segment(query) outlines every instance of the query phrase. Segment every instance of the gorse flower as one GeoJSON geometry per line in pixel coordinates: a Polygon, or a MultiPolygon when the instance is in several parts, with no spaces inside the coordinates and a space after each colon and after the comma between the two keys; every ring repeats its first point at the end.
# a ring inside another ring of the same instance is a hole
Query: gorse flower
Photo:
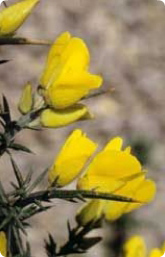
{"type": "Polygon", "coordinates": [[[44,97],[46,103],[56,109],[63,109],[72,105],[76,103],[83,97],[88,94],[90,90],[95,89],[100,87],[102,83],[102,79],[99,75],[94,75],[88,72],[89,61],[90,57],[89,52],[85,43],[82,39],[75,37],[71,37],[71,35],[68,31],[59,36],[55,42],[52,46],[48,55],[46,66],[40,81],[41,87],[42,88],[41,92],[44,97]]]}
{"type": "Polygon", "coordinates": [[[132,236],[129,240],[128,239],[124,245],[123,249],[124,253],[124,257],[146,257],[147,255],[147,251],[144,239],[143,238],[143,237],[136,235],[134,236],[132,236]]]}
{"type": "Polygon", "coordinates": [[[75,179],[82,169],[89,158],[94,152],[96,150],[97,144],[96,144],[85,135],[81,130],[78,129],[73,131],[73,132],[66,141],[55,161],[49,171],[49,180],[50,184],[54,182],[55,180],[58,182],[56,182],[58,186],[64,186],[71,182],[71,181],[75,179]]]}
{"type": "Polygon", "coordinates": [[[75,37],[71,37],[70,32],[65,32],[59,36],[55,42],[52,46],[48,55],[46,66],[41,78],[40,81],[39,93],[42,95],[48,108],[42,112],[41,119],[41,124],[46,127],[54,127],[65,126],[76,121],[83,119],[87,119],[91,118],[88,109],[83,105],[77,105],[77,102],[89,93],[93,89],[99,88],[102,84],[102,80],[101,76],[95,75],[88,72],[89,61],[90,57],[89,52],[86,45],[82,39],[75,37]]]}
{"type": "Polygon", "coordinates": [[[147,254],[147,251],[144,239],[143,238],[143,237],[137,235],[132,237],[124,244],[123,251],[124,249],[124,257],[163,257],[164,251],[163,247],[162,249],[155,248],[151,250],[149,254],[147,254]]]}
{"type": "Polygon", "coordinates": [[[0,234],[0,251],[1,255],[4,255],[2,256],[7,257],[7,242],[5,233],[1,231],[0,234]]]}
{"type": "MultiPolygon", "coordinates": [[[[100,215],[104,215],[106,219],[110,220],[114,220],[118,218],[123,214],[131,211],[135,209],[140,207],[142,203],[146,203],[150,202],[153,198],[155,194],[155,183],[151,180],[145,179],[146,172],[142,170],[141,166],[138,160],[130,152],[130,147],[128,147],[124,150],[121,150],[122,144],[122,139],[118,137],[110,141],[103,150],[99,153],[95,157],[86,170],[85,174],[78,180],[78,189],[89,190],[95,190],[99,192],[104,192],[115,193],[122,196],[130,197],[134,199],[140,203],[132,203],[120,202],[101,200],[94,200],[96,201],[100,201],[99,208],[102,208],[102,211],[99,211],[100,215]]],[[[92,208],[92,204],[89,202],[83,207],[87,210],[93,212],[92,208]]],[[[87,218],[81,215],[83,209],[77,214],[82,216],[81,221],[82,225],[84,225],[84,220],[87,218]]]]}
{"type": "Polygon", "coordinates": [[[35,6],[40,0],[24,0],[20,2],[19,2],[8,7],[0,11],[0,36],[6,36],[14,33],[23,23],[30,14],[35,6]]]}

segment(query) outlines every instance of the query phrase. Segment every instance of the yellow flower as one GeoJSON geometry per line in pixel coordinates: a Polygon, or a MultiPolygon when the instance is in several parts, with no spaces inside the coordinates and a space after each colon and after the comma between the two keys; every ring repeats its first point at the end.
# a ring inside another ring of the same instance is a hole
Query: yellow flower
{"type": "Polygon", "coordinates": [[[22,24],[30,14],[32,11],[32,10],[34,7],[40,0],[24,0],[20,2],[19,2],[8,7],[4,9],[0,12],[0,36],[5,36],[14,33],[22,24]]]}
{"type": "Polygon", "coordinates": [[[61,110],[47,109],[42,112],[40,118],[41,125],[45,127],[54,128],[65,126],[66,126],[72,123],[80,120],[91,119],[92,117],[87,108],[87,107],[81,104],[75,104],[75,105],[70,107],[63,110],[61,110]]]}
{"type": "Polygon", "coordinates": [[[164,253],[165,252],[161,249],[156,248],[152,249],[149,255],[148,256],[147,251],[145,243],[143,237],[136,235],[137,236],[133,236],[125,243],[123,248],[124,252],[124,257],[157,257],[162,257],[164,253]]]}
{"type": "Polygon", "coordinates": [[[30,83],[27,83],[24,88],[22,92],[21,98],[20,98],[19,102],[18,107],[21,113],[24,114],[29,113],[27,112],[31,111],[33,104],[32,89],[32,87],[30,83]]]}
{"type": "Polygon", "coordinates": [[[86,190],[90,190],[94,189],[101,192],[108,192],[127,197],[130,197],[140,202],[138,203],[131,203],[111,201],[97,200],[102,202],[102,213],[107,220],[114,220],[118,218],[123,214],[131,211],[142,206],[142,204],[150,202],[153,198],[155,194],[155,183],[151,180],[145,179],[146,172],[143,171],[139,162],[130,152],[130,147],[128,147],[124,150],[122,150],[122,139],[118,137],[110,141],[104,149],[99,153],[96,156],[87,169],[85,173],[79,180],[77,185],[78,189],[86,190]]]}
{"type": "Polygon", "coordinates": [[[3,255],[5,257],[7,256],[7,242],[5,233],[1,231],[0,234],[0,251],[1,255],[3,255]]]}
{"type": "Polygon", "coordinates": [[[147,254],[146,247],[144,240],[141,236],[136,235],[136,236],[131,237],[124,245],[123,249],[124,251],[124,257],[146,257],[146,252],[147,254]]]}
{"type": "Polygon", "coordinates": [[[94,152],[96,150],[97,144],[96,144],[85,135],[81,130],[77,129],[72,132],[72,133],[66,141],[55,161],[49,171],[48,177],[51,184],[57,179],[57,183],[60,187],[64,186],[73,181],[80,172],[89,158],[94,152]]]}
{"type": "Polygon", "coordinates": [[[163,252],[159,249],[155,248],[154,250],[153,248],[149,256],[150,257],[162,257],[164,253],[165,252],[163,252]]]}
{"type": "Polygon", "coordinates": [[[52,46],[48,55],[46,66],[40,81],[41,87],[40,93],[42,94],[44,98],[46,103],[50,106],[56,109],[63,109],[72,105],[76,103],[83,97],[88,94],[90,90],[95,89],[100,87],[102,83],[102,79],[100,76],[89,73],[88,69],[90,58],[89,53],[87,47],[85,43],[82,39],[75,37],[71,37],[70,32],[65,32],[59,36],[55,42],[52,46]]]}

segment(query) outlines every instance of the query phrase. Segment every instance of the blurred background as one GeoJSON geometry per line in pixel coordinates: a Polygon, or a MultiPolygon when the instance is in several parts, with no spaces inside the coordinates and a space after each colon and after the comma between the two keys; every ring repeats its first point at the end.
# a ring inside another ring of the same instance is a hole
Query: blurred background
{"type": "MultiPolygon", "coordinates": [[[[112,224],[104,223],[104,229],[95,232],[103,236],[103,241],[83,256],[100,257],[119,257],[120,246],[125,239],[134,234],[140,234],[144,236],[148,247],[159,247],[165,238],[165,144],[165,72],[165,6],[162,2],[154,0],[42,0],[33,13],[17,33],[19,35],[37,39],[49,39],[53,40],[62,32],[67,30],[73,34],[84,39],[89,47],[91,55],[91,71],[102,75],[104,79],[103,89],[115,89],[110,93],[84,101],[94,114],[96,118],[92,121],[78,122],[73,125],[55,130],[46,129],[41,132],[25,131],[17,136],[17,140],[32,149],[37,154],[31,155],[16,153],[14,155],[20,167],[25,174],[32,168],[36,176],[52,163],[55,155],[59,150],[68,134],[75,128],[81,128],[94,140],[99,143],[100,149],[112,137],[119,135],[124,138],[125,145],[131,144],[134,152],[149,171],[149,176],[156,181],[158,190],[155,200],[150,204],[126,216],[112,224]]],[[[0,93],[6,95],[12,108],[13,118],[18,119],[17,103],[23,87],[28,80],[36,87],[41,74],[49,47],[45,46],[2,46],[0,50],[1,59],[10,59],[10,62],[0,67],[0,93]]],[[[46,257],[43,246],[43,240],[51,231],[59,245],[67,239],[67,219],[74,227],[74,216],[79,206],[78,204],[71,204],[64,201],[54,201],[55,207],[45,214],[41,214],[31,219],[31,227],[28,231],[28,237],[32,243],[34,256],[46,257]]],[[[0,159],[1,173],[1,179],[8,187],[12,178],[12,169],[8,161],[7,155],[0,159]]],[[[17,1],[7,0],[8,5],[17,1]]],[[[46,180],[40,189],[48,185],[46,180]]]]}

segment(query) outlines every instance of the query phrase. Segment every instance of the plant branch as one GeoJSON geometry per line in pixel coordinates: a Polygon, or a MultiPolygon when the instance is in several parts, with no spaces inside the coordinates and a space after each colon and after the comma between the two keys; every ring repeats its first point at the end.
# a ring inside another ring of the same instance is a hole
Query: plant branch
{"type": "Polygon", "coordinates": [[[48,40],[41,40],[31,39],[20,37],[0,37],[0,45],[51,45],[52,42],[48,40]]]}
{"type": "Polygon", "coordinates": [[[3,140],[1,140],[2,142],[0,144],[0,157],[4,153],[14,140],[15,137],[17,133],[21,131],[23,129],[27,127],[29,123],[39,116],[39,114],[43,111],[44,107],[34,111],[30,112],[25,115],[21,116],[18,121],[12,121],[10,124],[10,129],[9,129],[2,134],[1,137],[3,137],[3,140]]]}
{"type": "Polygon", "coordinates": [[[40,201],[49,201],[52,199],[62,199],[71,200],[78,199],[82,200],[83,198],[94,199],[101,199],[115,201],[126,202],[139,203],[139,202],[131,198],[118,195],[109,193],[104,193],[88,190],[65,190],[49,189],[51,190],[40,191],[30,194],[29,196],[23,199],[15,201],[15,206],[24,207],[30,204],[35,203],[33,202],[37,200],[40,201]]]}

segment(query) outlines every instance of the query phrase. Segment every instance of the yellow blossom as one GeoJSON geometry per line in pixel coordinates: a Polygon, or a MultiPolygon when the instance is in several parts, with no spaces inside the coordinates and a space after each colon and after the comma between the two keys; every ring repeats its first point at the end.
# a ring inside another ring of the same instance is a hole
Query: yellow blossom
{"type": "Polygon", "coordinates": [[[41,87],[40,93],[42,94],[44,98],[46,103],[50,106],[56,109],[63,109],[72,105],[79,101],[79,100],[90,92],[90,90],[95,89],[100,87],[102,83],[102,79],[101,76],[96,75],[89,73],[88,69],[90,58],[89,52],[87,47],[85,43],[82,39],[76,37],[72,37],[69,32],[65,32],[59,36],[55,42],[52,46],[48,55],[46,66],[40,81],[41,87]]]}
{"type": "Polygon", "coordinates": [[[150,253],[149,257],[163,257],[163,253],[164,254],[160,249],[156,248],[154,249],[152,249],[150,253]]]}
{"type": "Polygon", "coordinates": [[[148,256],[147,251],[145,243],[143,237],[136,235],[134,236],[132,236],[129,240],[128,239],[124,245],[123,249],[124,255],[123,257],[163,257],[164,251],[161,249],[155,248],[150,251],[149,255],[148,256]]]}
{"type": "Polygon", "coordinates": [[[22,92],[21,98],[20,98],[19,102],[18,107],[21,113],[24,114],[28,113],[32,108],[33,104],[32,89],[32,87],[30,83],[27,83],[24,88],[22,92]]]}
{"type": "MultiPolygon", "coordinates": [[[[145,178],[146,172],[143,171],[139,162],[135,156],[130,153],[130,147],[128,147],[124,150],[122,150],[122,140],[119,136],[110,141],[104,149],[99,153],[98,153],[94,159],[90,164],[85,173],[79,180],[77,185],[78,189],[86,190],[90,190],[94,189],[99,192],[108,192],[123,196],[133,198],[140,203],[132,203],[111,201],[101,200],[97,200],[102,202],[102,213],[106,219],[110,220],[114,220],[118,218],[123,214],[131,211],[142,206],[142,204],[150,202],[153,198],[155,194],[155,183],[151,180],[145,178]]],[[[89,208],[91,212],[93,208],[89,208]]]]}
{"type": "Polygon", "coordinates": [[[63,110],[47,109],[42,112],[40,118],[41,125],[45,127],[54,128],[65,126],[66,126],[72,123],[80,120],[91,119],[92,117],[87,108],[87,107],[81,104],[75,104],[75,105],[70,107],[63,110]]]}
{"type": "Polygon", "coordinates": [[[0,251],[1,255],[4,255],[2,256],[7,257],[7,242],[5,233],[1,231],[0,234],[0,251]]]}
{"type": "Polygon", "coordinates": [[[124,252],[124,257],[146,257],[146,252],[147,254],[146,247],[143,237],[136,235],[132,237],[125,243],[123,248],[124,252]]]}
{"type": "Polygon", "coordinates": [[[0,12],[0,36],[5,36],[14,33],[23,23],[30,14],[32,11],[32,10],[34,7],[40,0],[24,0],[5,8],[1,11],[0,12]]]}
{"type": "Polygon", "coordinates": [[[74,130],[65,143],[57,157],[54,163],[50,169],[48,174],[49,182],[52,183],[56,180],[57,180],[57,185],[61,187],[66,185],[74,180],[81,171],[85,164],[89,158],[94,152],[96,150],[97,144],[96,144],[85,135],[81,130],[77,129],[78,130],[74,130]]]}

